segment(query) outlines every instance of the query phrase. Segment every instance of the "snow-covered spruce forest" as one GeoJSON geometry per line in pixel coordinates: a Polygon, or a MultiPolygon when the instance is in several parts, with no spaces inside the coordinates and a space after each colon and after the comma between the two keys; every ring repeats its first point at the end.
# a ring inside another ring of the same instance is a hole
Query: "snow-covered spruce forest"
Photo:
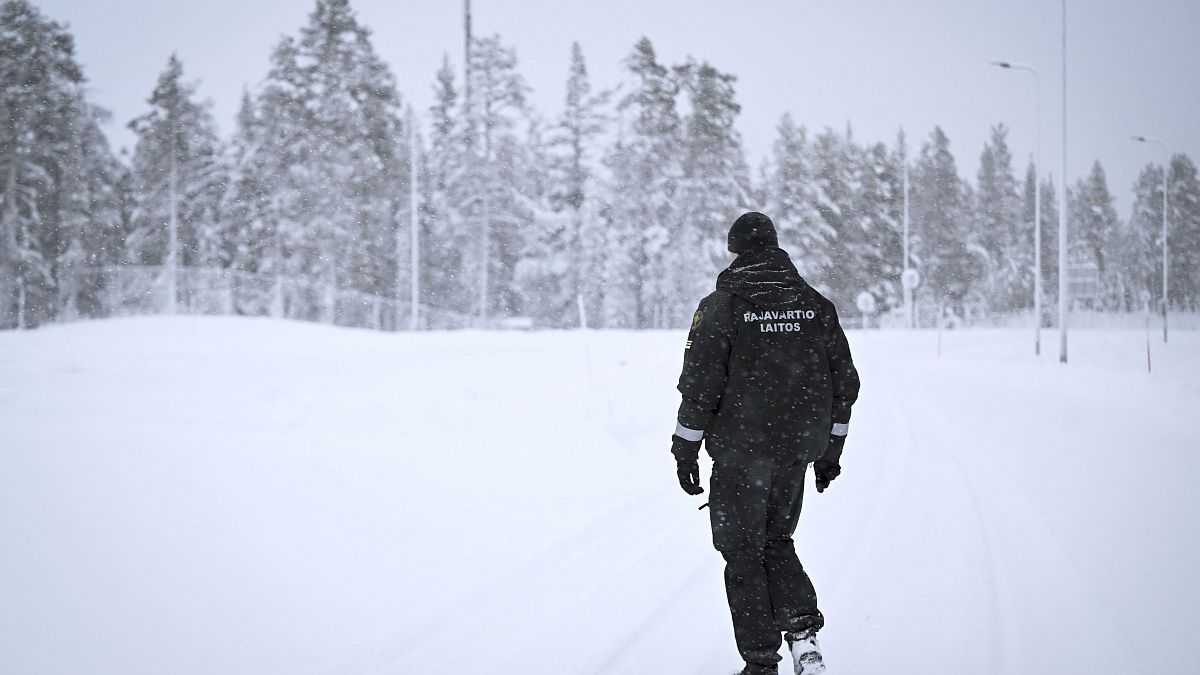
{"type": "MultiPolygon", "coordinates": [[[[903,167],[908,166],[913,265],[922,273],[917,303],[942,306],[967,323],[1033,310],[1034,185],[1041,181],[1044,311],[1049,322],[1058,298],[1056,183],[1050,172],[1013,157],[1006,146],[1007,127],[997,122],[985,147],[966,150],[962,168],[941,128],[879,140],[857,138],[851,129],[808,129],[801,109],[780,118],[774,148],[758,167],[749,166],[738,131],[737,78],[698,57],[676,64],[660,62],[650,37],[630,46],[620,83],[592,83],[580,44],[564,55],[562,110],[533,110],[516,48],[498,34],[473,37],[466,66],[449,55],[429,79],[436,103],[413,111],[347,0],[317,0],[307,24],[276,44],[266,79],[245,93],[231,138],[221,137],[199,84],[175,56],[166,61],[157,82],[146,82],[146,112],[128,123],[138,138],[130,158],[118,157],[105,138],[106,111],[91,101],[70,32],[27,0],[8,0],[0,12],[0,328],[27,327],[82,317],[175,310],[288,317],[382,328],[406,327],[415,295],[426,326],[491,325],[517,316],[541,326],[589,325],[628,328],[679,327],[729,258],[723,241],[728,224],[745,209],[769,213],[801,272],[848,313],[861,291],[874,294],[880,314],[901,306],[903,167]]],[[[1133,212],[1120,215],[1100,163],[1068,189],[1073,303],[1102,310],[1134,310],[1161,300],[1162,165],[1146,164],[1134,186],[1133,212]]],[[[1192,158],[1176,153],[1168,166],[1171,307],[1195,309],[1200,302],[1200,181],[1192,158]]]]}

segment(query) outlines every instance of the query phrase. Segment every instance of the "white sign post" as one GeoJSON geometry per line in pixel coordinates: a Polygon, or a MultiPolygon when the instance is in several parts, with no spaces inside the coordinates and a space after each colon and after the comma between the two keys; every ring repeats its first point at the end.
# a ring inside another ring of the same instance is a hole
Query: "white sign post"
{"type": "Polygon", "coordinates": [[[901,279],[906,298],[906,304],[909,314],[906,318],[909,328],[913,328],[917,325],[914,319],[915,311],[915,307],[912,301],[912,292],[919,286],[920,280],[920,275],[915,268],[906,268],[902,274],[901,279]]]}
{"type": "Polygon", "coordinates": [[[1151,300],[1151,295],[1149,290],[1144,289],[1141,293],[1141,299],[1143,304],[1145,315],[1146,354],[1147,368],[1148,373],[1152,372],[1151,369],[1151,342],[1150,338],[1151,300]]]}
{"type": "Polygon", "coordinates": [[[856,304],[862,315],[862,327],[865,331],[868,325],[868,315],[876,310],[876,302],[874,297],[871,293],[864,291],[859,294],[856,299],[856,304]]]}

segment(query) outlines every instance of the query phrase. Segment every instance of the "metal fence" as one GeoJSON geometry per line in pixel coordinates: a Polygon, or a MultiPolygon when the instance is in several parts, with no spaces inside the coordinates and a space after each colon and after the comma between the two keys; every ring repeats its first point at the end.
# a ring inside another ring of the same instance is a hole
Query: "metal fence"
{"type": "MultiPolygon", "coordinates": [[[[308,278],[247,272],[225,269],[185,267],[176,269],[173,295],[169,268],[161,266],[113,266],[78,268],[67,275],[62,288],[64,297],[62,320],[173,313],[204,315],[270,316],[389,331],[411,329],[412,304],[407,301],[340,288],[308,278]]],[[[476,325],[475,317],[422,304],[418,308],[418,328],[423,329],[459,329],[476,325]]]]}

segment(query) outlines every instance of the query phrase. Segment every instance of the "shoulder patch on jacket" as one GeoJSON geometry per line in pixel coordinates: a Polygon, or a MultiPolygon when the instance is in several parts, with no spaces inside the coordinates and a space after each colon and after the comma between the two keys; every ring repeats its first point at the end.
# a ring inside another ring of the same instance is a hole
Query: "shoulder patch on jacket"
{"type": "Polygon", "coordinates": [[[692,320],[691,329],[694,330],[699,327],[703,317],[702,311],[697,310],[694,315],[692,320]]]}

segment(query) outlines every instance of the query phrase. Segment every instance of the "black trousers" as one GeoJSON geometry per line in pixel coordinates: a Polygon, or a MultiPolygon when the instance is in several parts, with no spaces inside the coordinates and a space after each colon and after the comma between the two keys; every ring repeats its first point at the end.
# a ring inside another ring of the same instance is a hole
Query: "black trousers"
{"type": "Polygon", "coordinates": [[[782,466],[762,460],[733,461],[714,461],[710,485],[710,514],[714,545],[726,560],[725,583],[738,648],[745,662],[770,665],[778,662],[782,633],[822,627],[824,622],[818,609],[815,590],[796,553],[792,537],[801,511],[806,463],[782,466]]]}

